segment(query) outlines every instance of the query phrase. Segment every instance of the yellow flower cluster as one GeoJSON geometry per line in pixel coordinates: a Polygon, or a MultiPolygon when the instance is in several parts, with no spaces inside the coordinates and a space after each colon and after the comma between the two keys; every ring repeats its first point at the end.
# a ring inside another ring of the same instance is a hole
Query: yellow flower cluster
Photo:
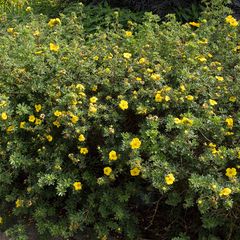
{"type": "Polygon", "coordinates": [[[174,123],[178,125],[182,124],[188,126],[192,126],[193,124],[193,120],[190,119],[186,117],[181,118],[183,119],[175,118],[174,119],[174,123]]]}
{"type": "Polygon", "coordinates": [[[239,26],[238,25],[238,21],[231,15],[230,15],[226,17],[225,20],[226,22],[230,24],[230,26],[235,27],[239,26]]]}

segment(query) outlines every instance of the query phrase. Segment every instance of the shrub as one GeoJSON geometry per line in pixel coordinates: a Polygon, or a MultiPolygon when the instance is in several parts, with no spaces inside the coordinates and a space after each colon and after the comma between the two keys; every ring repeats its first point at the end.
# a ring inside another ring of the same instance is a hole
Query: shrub
{"type": "Polygon", "coordinates": [[[118,12],[114,12],[115,20],[103,29],[87,35],[82,23],[84,8],[82,4],[75,4],[74,13],[61,14],[59,18],[49,19],[43,15],[35,15],[30,12],[22,23],[2,19],[0,33],[0,98],[1,116],[0,173],[0,225],[12,239],[27,239],[24,228],[33,222],[36,226],[40,236],[60,236],[66,239],[85,233],[91,234],[91,239],[107,239],[108,235],[132,239],[139,237],[146,230],[154,229],[153,238],[159,239],[159,233],[167,239],[204,239],[208,238],[239,239],[239,178],[238,174],[240,153],[239,139],[240,129],[239,94],[240,90],[239,77],[239,26],[237,21],[229,15],[229,10],[216,0],[205,11],[199,22],[180,24],[171,14],[166,22],[160,24],[157,16],[147,13],[141,25],[130,21],[125,29],[118,23],[118,12]]]}

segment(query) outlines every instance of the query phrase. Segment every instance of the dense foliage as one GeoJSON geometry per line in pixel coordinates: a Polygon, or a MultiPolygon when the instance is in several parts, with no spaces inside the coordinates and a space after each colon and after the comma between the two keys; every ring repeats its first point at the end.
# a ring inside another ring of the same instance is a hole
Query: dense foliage
{"type": "Polygon", "coordinates": [[[119,22],[119,12],[115,12],[103,28],[90,34],[83,26],[84,8],[82,3],[71,6],[58,17],[50,19],[44,15],[33,14],[34,8],[26,8],[27,16],[20,23],[2,16],[0,26],[0,127],[1,131],[0,148],[0,227],[13,239],[28,239],[25,233],[25,227],[34,222],[41,238],[60,236],[65,239],[87,233],[90,239],[106,239],[111,236],[127,239],[139,239],[147,230],[152,239],[184,239],[239,239],[240,203],[239,165],[240,155],[240,112],[239,108],[240,78],[240,65],[239,24],[220,0],[214,0],[205,10],[199,21],[181,24],[171,14],[166,22],[159,24],[159,17],[146,12],[142,25],[129,20],[124,28],[119,22]]]}

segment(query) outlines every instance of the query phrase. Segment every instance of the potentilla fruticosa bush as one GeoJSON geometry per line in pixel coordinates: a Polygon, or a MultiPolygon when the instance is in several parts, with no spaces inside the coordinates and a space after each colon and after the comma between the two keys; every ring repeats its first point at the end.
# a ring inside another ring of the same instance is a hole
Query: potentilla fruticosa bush
{"type": "MultiPolygon", "coordinates": [[[[40,235],[61,236],[65,239],[93,228],[93,239],[102,238],[117,234],[125,239],[135,239],[140,233],[136,211],[139,207],[144,209],[144,202],[149,204],[152,191],[162,197],[160,203],[183,209],[196,208],[201,215],[202,225],[198,228],[213,233],[214,229],[223,229],[228,236],[239,236],[239,214],[240,122],[239,100],[240,88],[240,59],[239,22],[230,15],[228,8],[212,6],[205,11],[200,21],[183,24],[178,23],[172,15],[167,22],[159,23],[158,17],[148,13],[140,25],[130,21],[124,30],[118,23],[118,12],[114,13],[116,19],[105,29],[90,35],[85,33],[82,23],[83,5],[77,3],[74,13],[61,14],[58,18],[50,19],[43,15],[34,15],[31,8],[24,22],[19,23],[2,19],[0,34],[0,124],[1,131],[0,150],[0,223],[3,230],[16,223],[7,233],[15,239],[26,239],[23,227],[31,222],[35,223],[40,235]]],[[[169,236],[174,237],[178,233],[172,232],[169,236]]]]}

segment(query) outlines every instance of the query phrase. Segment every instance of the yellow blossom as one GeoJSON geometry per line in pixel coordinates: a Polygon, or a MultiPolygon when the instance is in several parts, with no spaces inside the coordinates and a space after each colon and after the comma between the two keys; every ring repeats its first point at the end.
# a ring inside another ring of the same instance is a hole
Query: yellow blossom
{"type": "Polygon", "coordinates": [[[225,79],[221,76],[215,76],[215,78],[219,81],[223,81],[225,79]]]}
{"type": "Polygon", "coordinates": [[[82,183],[80,182],[74,182],[73,185],[75,191],[83,190],[82,189],[82,183]]]}
{"type": "Polygon", "coordinates": [[[90,98],[90,103],[96,103],[98,99],[98,98],[94,96],[90,98]]]}
{"type": "Polygon", "coordinates": [[[27,12],[31,12],[32,10],[33,9],[29,6],[24,10],[27,12]]]}
{"type": "Polygon", "coordinates": [[[134,167],[134,168],[130,170],[131,177],[132,176],[138,176],[140,173],[140,169],[136,167],[134,167]]]}
{"type": "Polygon", "coordinates": [[[123,53],[123,57],[127,59],[130,59],[132,56],[132,54],[130,53],[123,53]]]}
{"type": "Polygon", "coordinates": [[[230,15],[226,17],[225,20],[226,22],[230,24],[230,26],[235,27],[239,26],[238,25],[238,21],[231,15],[230,15]]]}
{"type": "Polygon", "coordinates": [[[48,23],[49,28],[50,27],[53,27],[57,25],[61,24],[61,20],[58,18],[53,18],[55,19],[50,19],[48,23]]]}
{"type": "Polygon", "coordinates": [[[194,22],[189,22],[189,23],[191,26],[200,27],[200,23],[194,22]]]}
{"type": "Polygon", "coordinates": [[[33,36],[37,36],[36,37],[40,36],[40,31],[37,30],[33,32],[33,36]]]}
{"type": "Polygon", "coordinates": [[[74,125],[75,124],[78,122],[79,118],[78,116],[74,115],[71,117],[71,121],[74,125]]]}
{"type": "Polygon", "coordinates": [[[232,178],[236,176],[237,174],[236,168],[227,168],[226,171],[225,175],[230,178],[232,178]]]}
{"type": "Polygon", "coordinates": [[[151,76],[151,79],[154,80],[160,80],[161,79],[160,74],[153,73],[151,76]]]}
{"type": "Polygon", "coordinates": [[[52,142],[53,138],[51,135],[47,135],[46,137],[49,142],[52,142]]]}
{"type": "Polygon", "coordinates": [[[130,31],[125,31],[125,37],[131,37],[132,36],[132,32],[130,31]]]}
{"type": "Polygon", "coordinates": [[[36,104],[35,107],[36,112],[37,112],[41,111],[42,107],[41,104],[36,104]]]}
{"type": "Polygon", "coordinates": [[[181,83],[180,88],[181,92],[184,92],[186,89],[184,85],[182,84],[181,83]]]}
{"type": "Polygon", "coordinates": [[[236,102],[236,98],[237,99],[235,96],[231,96],[229,99],[230,102],[236,102]]]}
{"type": "Polygon", "coordinates": [[[17,199],[15,203],[16,208],[22,207],[23,205],[23,200],[17,199]]]}
{"type": "Polygon", "coordinates": [[[138,62],[140,64],[145,64],[146,63],[146,59],[144,58],[140,58],[138,62]]]}
{"type": "Polygon", "coordinates": [[[217,105],[217,101],[213,100],[214,99],[209,99],[209,104],[212,106],[217,105]]]}
{"type": "Polygon", "coordinates": [[[112,168],[110,167],[106,167],[102,170],[104,170],[104,174],[108,176],[111,174],[112,170],[112,168]]]}
{"type": "Polygon", "coordinates": [[[183,124],[191,126],[193,125],[193,120],[190,119],[186,117],[183,117],[181,121],[183,124]]]}
{"type": "Polygon", "coordinates": [[[178,118],[174,118],[174,123],[177,124],[181,124],[182,122],[182,120],[178,118]]]}
{"type": "Polygon", "coordinates": [[[58,117],[62,115],[62,112],[58,110],[57,109],[54,113],[54,115],[58,117]]]}
{"type": "Polygon", "coordinates": [[[49,47],[51,51],[56,52],[58,52],[60,47],[59,46],[59,45],[52,43],[50,43],[49,47]]]}
{"type": "Polygon", "coordinates": [[[125,100],[121,100],[119,104],[119,107],[123,110],[129,109],[128,108],[128,102],[125,100]]]}
{"type": "Polygon", "coordinates": [[[0,224],[3,224],[4,220],[3,222],[3,217],[0,216],[0,224]]]}
{"type": "Polygon", "coordinates": [[[167,102],[171,100],[172,99],[168,96],[165,96],[165,101],[167,102]]]}
{"type": "Polygon", "coordinates": [[[98,61],[99,60],[99,56],[95,56],[94,55],[93,60],[98,61]]]}
{"type": "Polygon", "coordinates": [[[13,131],[14,130],[14,126],[12,125],[10,125],[7,129],[6,131],[9,133],[13,131]]]}
{"type": "Polygon", "coordinates": [[[219,195],[222,196],[229,196],[231,194],[232,190],[229,188],[224,188],[220,191],[219,195]]]}
{"type": "Polygon", "coordinates": [[[7,31],[9,33],[13,33],[14,32],[14,28],[8,28],[7,31]]]}
{"type": "Polygon", "coordinates": [[[34,122],[35,120],[35,116],[34,115],[30,115],[28,119],[30,123],[31,122],[34,122]]]}
{"type": "Polygon", "coordinates": [[[132,149],[136,149],[140,148],[141,144],[141,142],[139,138],[133,138],[130,143],[130,145],[132,149]]]}
{"type": "Polygon", "coordinates": [[[186,98],[187,100],[192,101],[194,100],[194,97],[191,95],[187,95],[186,98]]]}
{"type": "Polygon", "coordinates": [[[163,98],[160,93],[157,93],[155,96],[155,101],[158,102],[162,102],[163,100],[163,98]]]}
{"type": "Polygon", "coordinates": [[[88,154],[88,152],[89,152],[87,148],[80,148],[80,153],[84,155],[88,154]]]}
{"type": "Polygon", "coordinates": [[[81,142],[85,141],[85,138],[83,134],[80,134],[78,138],[79,141],[81,142]]]}
{"type": "Polygon", "coordinates": [[[3,112],[1,115],[2,120],[7,120],[8,116],[6,112],[3,112]]]}
{"type": "Polygon", "coordinates": [[[233,126],[233,118],[228,118],[224,121],[226,122],[228,128],[232,128],[233,126]]]}
{"type": "Polygon", "coordinates": [[[21,122],[20,123],[20,128],[24,128],[26,123],[25,121],[21,122]]]}
{"type": "Polygon", "coordinates": [[[61,124],[60,123],[59,121],[55,120],[53,123],[53,125],[57,127],[58,128],[59,128],[61,124]]]}
{"type": "Polygon", "coordinates": [[[137,82],[138,81],[142,81],[142,78],[140,77],[136,77],[137,82]]]}
{"type": "Polygon", "coordinates": [[[113,161],[117,160],[118,156],[117,158],[117,154],[116,151],[113,150],[109,152],[109,160],[113,161]]]}
{"type": "Polygon", "coordinates": [[[165,177],[165,181],[167,185],[172,185],[174,183],[175,179],[174,175],[171,173],[166,176],[165,177]]]}
{"type": "Polygon", "coordinates": [[[35,123],[36,125],[40,125],[42,122],[42,120],[37,118],[36,117],[35,123]]]}
{"type": "Polygon", "coordinates": [[[97,111],[97,109],[96,105],[92,104],[90,104],[89,108],[89,112],[94,113],[98,112],[97,111]]]}

